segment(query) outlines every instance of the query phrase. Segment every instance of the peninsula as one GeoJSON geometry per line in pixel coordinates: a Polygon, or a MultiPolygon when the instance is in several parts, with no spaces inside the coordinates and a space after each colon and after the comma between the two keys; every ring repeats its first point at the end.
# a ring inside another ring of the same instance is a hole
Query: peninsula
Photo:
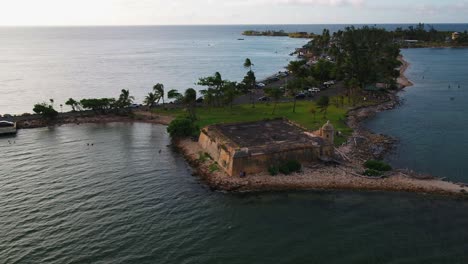
{"type": "Polygon", "coordinates": [[[393,147],[395,140],[384,135],[376,135],[361,126],[361,121],[378,112],[395,107],[398,103],[398,91],[412,84],[403,74],[409,65],[400,55],[400,45],[395,41],[395,33],[373,27],[349,28],[331,34],[326,29],[297,51],[299,60],[290,62],[285,71],[264,80],[256,80],[251,59],[245,59],[246,74],[242,81],[236,82],[223,79],[220,73],[200,78],[197,84],[205,88],[199,91],[189,88],[182,93],[177,90],[165,91],[164,85],[157,83],[146,97],[143,105],[135,105],[129,90],[122,90],[118,98],[87,98],[79,100],[70,99],[65,103],[74,109],[68,113],[58,113],[54,108],[54,101],[36,104],[34,108],[35,115],[4,116],[7,120],[17,122],[17,128],[28,128],[69,123],[104,122],[147,122],[168,125],[167,130],[174,142],[201,177],[213,189],[232,191],[250,191],[304,189],[341,189],[405,191],[457,195],[465,195],[468,191],[466,184],[447,182],[429,175],[393,168],[382,160],[387,152],[393,147]],[[171,103],[164,102],[165,97],[170,99],[171,103]]]}

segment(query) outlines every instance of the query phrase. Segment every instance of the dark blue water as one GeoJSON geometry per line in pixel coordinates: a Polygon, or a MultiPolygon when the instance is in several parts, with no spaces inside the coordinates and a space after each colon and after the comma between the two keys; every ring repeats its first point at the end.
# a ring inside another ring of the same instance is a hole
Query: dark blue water
{"type": "Polygon", "coordinates": [[[163,126],[144,124],[119,124],[69,126],[28,130],[21,130],[16,137],[0,138],[0,263],[255,263],[466,263],[468,259],[467,247],[468,201],[427,195],[345,192],[299,192],[236,194],[212,192],[194,176],[182,157],[167,146],[170,142],[163,126]]]}
{"type": "MultiPolygon", "coordinates": [[[[57,107],[71,97],[77,99],[93,97],[117,97],[121,89],[129,89],[139,104],[157,82],[165,84],[167,90],[173,89],[184,90],[189,87],[199,88],[195,84],[200,77],[211,75],[218,70],[225,78],[240,82],[247,71],[242,67],[245,58],[250,57],[254,64],[254,69],[259,79],[269,76],[284,68],[293,57],[288,55],[296,49],[305,44],[308,40],[279,37],[245,37],[240,34],[245,30],[270,30],[303,31],[321,33],[324,28],[328,28],[333,32],[348,25],[249,25],[227,26],[155,26],[111,27],[0,27],[0,114],[11,113],[19,114],[32,111],[32,105],[54,98],[57,107]],[[244,42],[237,39],[244,38],[244,42]]],[[[435,24],[436,29],[445,30],[463,31],[468,29],[468,24],[435,24]]],[[[410,24],[380,24],[376,26],[392,30],[398,27],[406,27],[410,24]]]]}
{"type": "Polygon", "coordinates": [[[384,133],[398,138],[400,142],[394,152],[387,159],[397,167],[409,168],[417,171],[424,172],[457,181],[468,182],[468,139],[466,135],[468,128],[468,117],[467,113],[468,99],[468,49],[447,49],[416,49],[404,50],[403,54],[411,65],[407,71],[407,75],[415,85],[406,89],[400,95],[403,102],[402,106],[390,111],[383,112],[367,122],[368,127],[377,132],[384,133]]]}

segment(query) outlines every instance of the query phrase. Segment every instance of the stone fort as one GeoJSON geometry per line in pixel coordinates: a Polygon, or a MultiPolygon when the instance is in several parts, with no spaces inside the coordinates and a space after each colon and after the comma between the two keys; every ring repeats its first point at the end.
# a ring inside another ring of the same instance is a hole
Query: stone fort
{"type": "Polygon", "coordinates": [[[288,160],[296,160],[302,163],[308,163],[324,159],[329,159],[333,157],[334,151],[334,135],[335,131],[332,125],[328,121],[319,131],[311,132],[301,126],[286,119],[274,119],[261,121],[241,123],[211,125],[202,129],[199,139],[199,144],[219,165],[229,176],[238,176],[242,174],[253,174],[265,171],[272,165],[288,160]]]}

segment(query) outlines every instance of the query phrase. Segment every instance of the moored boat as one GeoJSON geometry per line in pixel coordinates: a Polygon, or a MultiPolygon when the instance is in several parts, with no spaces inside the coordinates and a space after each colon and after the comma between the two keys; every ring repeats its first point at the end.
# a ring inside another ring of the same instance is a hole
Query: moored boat
{"type": "Polygon", "coordinates": [[[16,123],[14,122],[4,121],[0,120],[0,135],[15,134],[17,131],[16,123]]]}

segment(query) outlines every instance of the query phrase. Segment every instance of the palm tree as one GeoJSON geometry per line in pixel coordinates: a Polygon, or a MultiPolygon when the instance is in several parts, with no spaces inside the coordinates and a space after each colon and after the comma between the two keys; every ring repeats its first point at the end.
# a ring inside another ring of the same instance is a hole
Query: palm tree
{"type": "Polygon", "coordinates": [[[287,67],[290,72],[296,77],[296,82],[292,85],[289,84],[288,87],[290,95],[293,96],[294,101],[293,108],[293,113],[295,113],[297,99],[296,96],[298,91],[303,89],[304,78],[307,77],[308,73],[309,73],[307,68],[306,67],[306,61],[291,61],[289,65],[287,67]]]}
{"type": "Polygon", "coordinates": [[[158,98],[155,93],[150,92],[145,98],[144,102],[150,109],[158,99],[158,98]]]}
{"type": "Polygon", "coordinates": [[[254,95],[255,89],[256,77],[253,71],[248,71],[246,76],[244,77],[243,82],[244,84],[247,88],[247,90],[250,94],[250,99],[252,104],[252,108],[255,108],[255,100],[254,95]]]}
{"type": "Polygon", "coordinates": [[[274,105],[272,113],[273,116],[275,113],[276,107],[279,100],[283,94],[283,92],[277,87],[272,87],[274,88],[269,88],[265,89],[266,94],[274,100],[274,105]]]}
{"type": "Polygon", "coordinates": [[[197,96],[196,92],[193,88],[189,88],[185,90],[185,92],[183,98],[184,103],[186,104],[189,115],[192,120],[196,120],[195,109],[196,98],[197,96]]]}
{"type": "Polygon", "coordinates": [[[173,89],[169,91],[168,92],[168,97],[169,99],[173,99],[177,101],[179,101],[180,100],[182,96],[178,91],[179,90],[173,89]]]}
{"type": "Polygon", "coordinates": [[[122,89],[121,92],[121,93],[117,102],[121,109],[122,108],[129,107],[132,103],[134,99],[134,97],[129,95],[129,90],[122,89]]]}
{"type": "Polygon", "coordinates": [[[160,99],[162,99],[163,105],[163,107],[165,103],[164,102],[165,93],[164,90],[164,85],[160,83],[158,83],[153,86],[153,90],[157,98],[158,103],[160,99]]]}
{"type": "Polygon", "coordinates": [[[74,112],[78,109],[80,108],[80,103],[76,101],[72,98],[69,98],[65,103],[65,105],[67,105],[71,107],[73,112],[74,112]]]}
{"type": "Polygon", "coordinates": [[[248,71],[252,71],[252,66],[254,66],[249,58],[246,58],[246,59],[243,65],[244,67],[245,68],[250,70],[248,71]]]}

